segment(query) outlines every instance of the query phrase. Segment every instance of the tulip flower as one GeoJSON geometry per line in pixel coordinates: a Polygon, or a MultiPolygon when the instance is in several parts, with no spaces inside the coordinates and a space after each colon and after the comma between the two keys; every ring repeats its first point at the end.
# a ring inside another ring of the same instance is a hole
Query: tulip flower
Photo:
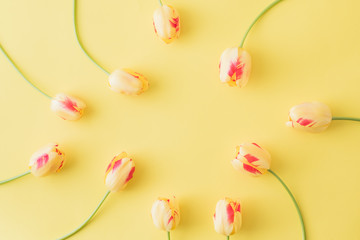
{"type": "Polygon", "coordinates": [[[51,100],[51,110],[52,110],[60,117],[66,120],[76,120],[80,118],[82,116],[83,110],[86,106],[82,101],[76,98],[68,96],[64,94],[58,94],[53,98],[35,85],[26,77],[4,49],[0,43],[0,49],[3,53],[7,59],[13,66],[22,77],[26,81],[36,90],[51,100]]]}
{"type": "Polygon", "coordinates": [[[45,176],[52,173],[59,172],[62,168],[64,165],[65,157],[64,153],[59,150],[58,145],[59,144],[50,144],[42,148],[33,154],[30,160],[29,166],[31,170],[31,173],[36,176],[45,176]]]}
{"type": "Polygon", "coordinates": [[[71,232],[57,239],[57,240],[61,240],[66,239],[72,236],[82,229],[93,217],[100,208],[104,202],[111,192],[117,192],[124,189],[128,183],[133,177],[133,174],[135,170],[135,166],[133,160],[129,158],[126,152],[123,152],[113,158],[107,168],[105,172],[105,186],[109,189],[103,197],[99,204],[98,204],[96,208],[92,213],[81,225],[71,232]]]}
{"type": "Polygon", "coordinates": [[[230,86],[234,86],[243,87],[247,84],[250,74],[251,70],[251,58],[248,52],[241,48],[228,48],[222,53],[219,66],[220,70],[220,78],[221,82],[226,83],[230,86]]]}
{"type": "Polygon", "coordinates": [[[218,201],[216,207],[215,213],[213,218],[215,230],[217,233],[225,235],[229,240],[229,236],[234,234],[241,228],[242,222],[241,205],[239,201],[233,200],[229,198],[225,198],[223,199],[218,201]]]}
{"type": "Polygon", "coordinates": [[[290,109],[289,116],[289,121],[285,123],[289,127],[308,132],[317,133],[326,130],[329,126],[332,120],[345,120],[360,121],[359,118],[337,117],[333,117],[330,108],[326,105],[320,102],[306,102],[295,106],[290,109]]]}
{"type": "Polygon", "coordinates": [[[222,54],[220,60],[219,68],[220,72],[220,81],[223,83],[227,83],[229,86],[234,87],[236,86],[241,88],[245,86],[249,80],[251,69],[251,59],[250,55],[243,47],[245,41],[248,34],[254,25],[265,13],[282,0],[276,0],[261,12],[252,23],[247,30],[243,38],[239,47],[227,48],[222,54]]]}
{"type": "Polygon", "coordinates": [[[170,239],[170,231],[176,228],[176,227],[179,223],[180,219],[180,214],[179,205],[177,199],[174,197],[170,198],[158,198],[154,203],[151,210],[151,213],[153,221],[156,227],[160,229],[168,232],[168,239],[170,239]]]}
{"type": "Polygon", "coordinates": [[[142,75],[138,73],[128,69],[125,69],[121,70],[116,70],[112,73],[109,76],[109,83],[110,89],[118,93],[121,93],[129,95],[138,95],[142,93],[147,90],[148,86],[148,82],[146,78],[142,75]]]}
{"type": "Polygon", "coordinates": [[[31,157],[29,162],[29,166],[30,170],[26,172],[6,180],[0,181],[0,185],[14,180],[29,174],[32,173],[34,176],[39,177],[45,176],[52,173],[59,172],[64,165],[65,160],[65,156],[63,152],[58,148],[58,144],[51,143],[43,147],[34,153],[31,157]]]}
{"type": "Polygon", "coordinates": [[[172,42],[179,37],[180,33],[180,20],[179,15],[175,8],[171,6],[162,4],[161,0],[159,0],[160,6],[159,8],[154,11],[153,18],[153,24],[155,32],[159,38],[163,41],[168,44],[172,42]]]}
{"type": "Polygon", "coordinates": [[[257,176],[265,174],[267,172],[271,173],[282,185],[288,193],[294,204],[298,214],[300,220],[303,240],[307,239],[306,238],[306,234],[303,219],[300,210],[299,206],[290,190],[280,177],[276,173],[270,169],[271,157],[268,151],[266,150],[258,144],[254,143],[244,143],[237,147],[236,148],[236,155],[235,159],[231,161],[232,165],[236,170],[241,171],[248,173],[253,176],[257,176]]]}
{"type": "Polygon", "coordinates": [[[239,170],[243,169],[248,173],[252,175],[261,175],[265,173],[270,167],[271,161],[271,157],[269,153],[264,149],[255,143],[245,143],[236,147],[236,159],[232,160],[232,164],[235,169],[239,170]]]}
{"type": "Polygon", "coordinates": [[[78,120],[83,115],[84,107],[85,109],[86,105],[84,102],[77,98],[61,93],[55,96],[51,101],[51,110],[57,114],[60,117],[65,120],[78,120]]]}
{"type": "Polygon", "coordinates": [[[127,153],[124,152],[114,157],[110,164],[108,166],[105,175],[105,184],[107,188],[111,191],[116,192],[124,189],[128,183],[132,178],[135,170],[135,165],[132,159],[127,156],[127,153]]]}
{"type": "Polygon", "coordinates": [[[108,83],[111,90],[120,93],[130,95],[138,95],[142,93],[148,89],[148,82],[146,78],[141,74],[136,72],[129,69],[116,70],[111,73],[98,63],[87,51],[83,45],[79,37],[77,23],[76,19],[77,17],[77,2],[78,1],[74,0],[73,23],[74,23],[75,35],[77,41],[80,47],[86,56],[98,67],[105,73],[108,75],[108,83]]]}

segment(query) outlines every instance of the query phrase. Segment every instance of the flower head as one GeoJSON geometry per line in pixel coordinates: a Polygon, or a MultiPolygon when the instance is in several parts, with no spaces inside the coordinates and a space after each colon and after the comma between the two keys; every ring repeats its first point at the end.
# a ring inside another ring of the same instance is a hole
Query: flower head
{"type": "Polygon", "coordinates": [[[129,69],[124,69],[120,70],[116,70],[112,73],[109,76],[109,83],[110,89],[116,92],[125,94],[130,95],[138,95],[142,93],[148,89],[148,82],[146,78],[142,75],[129,69]]]}
{"type": "Polygon", "coordinates": [[[126,152],[122,152],[122,153],[114,157],[108,166],[106,170],[105,177],[105,184],[108,189],[112,191],[119,191],[125,188],[128,182],[133,178],[133,174],[135,170],[135,165],[132,159],[128,157],[127,153],[126,152]]]}
{"type": "Polygon", "coordinates": [[[233,200],[229,198],[225,198],[223,199],[218,201],[216,207],[215,213],[213,218],[215,230],[218,233],[227,236],[234,234],[241,228],[242,222],[241,206],[239,201],[233,200]]]}
{"type": "Polygon", "coordinates": [[[173,197],[169,199],[165,198],[158,198],[154,203],[152,207],[151,212],[152,218],[154,223],[157,228],[167,231],[173,230],[179,224],[180,218],[179,205],[177,199],[173,197]]]}
{"type": "Polygon", "coordinates": [[[244,87],[247,83],[250,75],[251,69],[251,58],[248,52],[241,48],[228,48],[222,53],[219,66],[220,70],[220,78],[221,82],[226,83],[230,86],[235,87],[233,86],[244,87]]]}
{"type": "Polygon", "coordinates": [[[253,175],[261,175],[265,173],[270,167],[271,162],[271,158],[270,154],[266,150],[255,143],[245,143],[236,147],[236,158],[230,162],[236,170],[244,171],[253,175]]]}
{"type": "Polygon", "coordinates": [[[162,40],[166,43],[170,43],[175,39],[179,37],[180,33],[180,20],[178,12],[172,6],[166,5],[162,5],[162,6],[155,10],[154,14],[153,15],[153,23],[155,32],[159,37],[162,40]]]}
{"type": "Polygon", "coordinates": [[[57,115],[65,120],[78,120],[83,114],[84,109],[86,105],[83,101],[77,98],[76,98],[62,93],[58,93],[51,101],[51,110],[57,114],[57,115]]]}
{"type": "Polygon", "coordinates": [[[285,124],[289,127],[293,127],[293,128],[309,132],[320,132],[326,130],[330,124],[332,119],[331,109],[326,105],[320,102],[307,102],[302,104],[297,105],[291,108],[289,114],[289,121],[285,124]]]}
{"type": "Polygon", "coordinates": [[[45,176],[52,173],[60,171],[64,165],[65,160],[65,156],[64,153],[59,150],[58,145],[58,144],[51,143],[43,147],[33,154],[30,159],[29,166],[30,170],[33,175],[38,177],[43,176],[45,176]]]}

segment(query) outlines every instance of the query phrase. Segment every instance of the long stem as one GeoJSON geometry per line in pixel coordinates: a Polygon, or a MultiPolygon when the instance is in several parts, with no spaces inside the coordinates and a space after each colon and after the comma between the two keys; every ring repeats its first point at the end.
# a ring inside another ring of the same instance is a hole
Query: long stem
{"type": "Polygon", "coordinates": [[[0,180],[0,185],[6,183],[10,182],[11,181],[15,180],[24,176],[32,172],[29,170],[21,174],[5,180],[1,181],[0,180]]]}
{"type": "Polygon", "coordinates": [[[61,240],[66,239],[70,237],[82,229],[90,220],[96,213],[103,203],[110,193],[112,191],[107,191],[105,195],[104,196],[101,201],[96,208],[88,218],[77,228],[73,231],[66,235],[62,236],[62,237],[57,239],[57,240],[61,240]]]}
{"type": "Polygon", "coordinates": [[[53,98],[41,90],[30,81],[27,78],[22,72],[16,64],[7,53],[1,44],[0,42],[0,48],[3,53],[8,60],[13,66],[16,70],[23,78],[26,81],[35,89],[39,92],[45,96],[50,99],[52,99],[53,98]]]}
{"type": "Polygon", "coordinates": [[[252,23],[247,30],[242,40],[240,45],[239,46],[241,49],[243,46],[245,41],[248,34],[254,25],[259,19],[262,16],[269,10],[277,4],[283,0],[277,0],[272,3],[259,14],[252,23]]]}
{"type": "Polygon", "coordinates": [[[170,231],[167,232],[168,240],[170,240],[170,231]]]}
{"type": "Polygon", "coordinates": [[[76,39],[80,47],[87,57],[96,65],[103,71],[108,75],[110,74],[109,71],[108,71],[98,63],[97,62],[87,51],[84,47],[79,37],[77,26],[77,20],[76,22],[77,17],[77,13],[76,15],[77,9],[77,1],[75,0],[74,1],[73,15],[74,27],[76,39]]]}
{"type": "Polygon", "coordinates": [[[356,118],[346,117],[332,117],[332,120],[346,120],[355,121],[359,121],[360,123],[360,118],[356,118]]]}
{"type": "Polygon", "coordinates": [[[270,169],[268,171],[276,177],[283,186],[291,198],[295,206],[301,223],[302,233],[302,239],[305,240],[306,238],[305,226],[304,223],[302,215],[298,204],[295,199],[295,198],[289,189],[279,176],[274,172],[270,169]]]}
{"type": "Polygon", "coordinates": [[[159,0],[160,7],[161,6],[163,6],[162,0],[159,0]]]}
{"type": "Polygon", "coordinates": [[[227,240],[231,239],[230,238],[230,236],[227,236],[227,240]]]}

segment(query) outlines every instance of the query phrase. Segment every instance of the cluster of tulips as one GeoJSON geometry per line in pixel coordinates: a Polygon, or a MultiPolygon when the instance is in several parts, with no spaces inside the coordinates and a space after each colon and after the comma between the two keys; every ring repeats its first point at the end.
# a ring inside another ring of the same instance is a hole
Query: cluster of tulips
{"type": "MultiPolygon", "coordinates": [[[[228,48],[222,53],[219,66],[221,82],[225,83],[232,87],[244,87],[248,82],[251,71],[251,56],[243,47],[247,35],[258,19],[282,0],[276,0],[261,12],[259,16],[252,23],[245,34],[239,47],[228,48]]],[[[236,157],[230,162],[236,170],[243,171],[255,177],[269,172],[278,179],[290,196],[296,208],[301,222],[303,239],[306,238],[304,223],[299,207],[292,193],[279,176],[270,169],[271,159],[270,153],[257,143],[244,143],[236,147],[236,157]]],[[[359,118],[333,117],[328,106],[319,102],[308,102],[291,107],[286,125],[293,128],[309,132],[321,132],[328,128],[332,120],[347,120],[360,121],[359,118]]],[[[111,192],[115,192],[123,190],[132,178],[135,170],[135,162],[123,151],[112,159],[105,172],[105,185],[108,190],[98,206],[90,216],[76,229],[59,239],[59,240],[68,238],[83,228],[94,215],[111,192]]],[[[110,89],[118,93],[129,95],[139,95],[147,90],[149,86],[148,80],[141,74],[129,69],[117,69],[110,73],[97,63],[88,53],[79,39],[76,21],[76,0],[74,0],[74,22],[76,38],[82,50],[92,61],[108,75],[108,82],[110,89]]],[[[40,177],[60,171],[65,163],[65,155],[59,148],[58,144],[51,143],[38,150],[31,156],[28,171],[19,175],[0,182],[2,184],[12,181],[31,173],[36,177],[40,177]]],[[[215,231],[228,237],[234,234],[241,228],[242,220],[242,207],[239,199],[233,199],[226,197],[217,202],[213,219],[215,231]]],[[[25,76],[0,44],[0,48],[9,61],[27,82],[40,92],[51,100],[51,110],[64,120],[79,120],[83,114],[86,104],[78,98],[62,93],[56,94],[53,98],[38,88],[25,76]]],[[[158,37],[167,44],[172,42],[180,36],[180,18],[176,9],[171,6],[165,5],[159,0],[160,6],[153,14],[153,26],[158,37]]],[[[179,203],[175,197],[169,198],[158,198],[154,203],[151,210],[151,215],[155,226],[167,232],[170,240],[170,232],[180,223],[180,214],[179,203]]]]}

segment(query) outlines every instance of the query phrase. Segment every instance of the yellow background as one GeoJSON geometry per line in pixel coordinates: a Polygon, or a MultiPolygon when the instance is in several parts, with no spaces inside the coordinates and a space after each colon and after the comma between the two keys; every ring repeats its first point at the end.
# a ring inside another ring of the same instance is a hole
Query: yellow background
{"type": "Polygon", "coordinates": [[[309,240],[360,240],[360,189],[359,160],[360,122],[334,122],[328,130],[317,135],[300,132],[284,127],[290,106],[306,101],[317,100],[328,104],[336,116],[360,116],[359,102],[360,56],[360,2],[355,0],[283,1],[258,22],[250,33],[245,44],[253,59],[253,69],[250,81],[244,89],[231,88],[220,83],[218,75],[218,62],[220,55],[225,48],[237,46],[249,24],[271,1],[267,0],[180,1],[170,0],[165,2],[176,7],[181,15],[181,37],[167,46],[156,37],[152,24],[152,13],[158,6],[157,0],[101,1],[78,1],[79,32],[85,46],[94,57],[109,70],[126,67],[144,74],[150,82],[150,89],[138,98],[115,94],[107,86],[107,76],[84,55],[75,39],[72,19],[73,1],[21,0],[2,0],[0,10],[0,41],[28,77],[42,89],[52,95],[61,92],[72,94],[84,100],[88,104],[84,117],[77,122],[66,122],[54,115],[49,109],[49,101],[29,86],[6,60],[4,56],[0,55],[0,119],[0,179],[5,179],[27,170],[28,159],[34,151],[50,142],[57,141],[68,157],[66,167],[58,174],[39,179],[31,175],[0,187],[0,240],[43,240],[54,239],[71,231],[86,219],[106,192],[103,180],[105,168],[115,154],[125,150],[134,158],[137,167],[133,179],[123,192],[111,194],[95,218],[80,232],[71,239],[87,240],[98,239],[166,239],[166,233],[155,228],[150,217],[151,204],[159,196],[176,195],[181,203],[181,223],[172,233],[172,240],[199,239],[213,240],[226,238],[214,232],[212,218],[216,202],[225,196],[242,198],[243,227],[233,240],[249,239],[300,239],[300,224],[292,202],[277,180],[268,174],[257,179],[235,171],[230,164],[236,145],[246,141],[255,141],[269,150],[273,159],[271,168],[283,178],[295,195],[302,209],[309,240]]]}

